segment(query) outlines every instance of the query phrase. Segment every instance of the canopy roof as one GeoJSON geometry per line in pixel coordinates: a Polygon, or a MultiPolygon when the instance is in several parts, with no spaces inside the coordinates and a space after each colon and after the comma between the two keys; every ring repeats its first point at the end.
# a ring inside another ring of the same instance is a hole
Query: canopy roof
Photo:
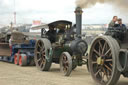
{"type": "Polygon", "coordinates": [[[33,27],[31,28],[33,29],[37,30],[35,29],[40,29],[45,28],[46,29],[52,27],[60,29],[65,28],[67,27],[65,26],[72,26],[72,22],[65,20],[57,20],[59,21],[55,21],[48,24],[44,24],[39,26],[33,27]]]}
{"type": "Polygon", "coordinates": [[[72,22],[65,20],[58,20],[60,21],[56,21],[48,24],[49,27],[60,28],[58,29],[66,28],[66,26],[72,26],[72,22]]]}

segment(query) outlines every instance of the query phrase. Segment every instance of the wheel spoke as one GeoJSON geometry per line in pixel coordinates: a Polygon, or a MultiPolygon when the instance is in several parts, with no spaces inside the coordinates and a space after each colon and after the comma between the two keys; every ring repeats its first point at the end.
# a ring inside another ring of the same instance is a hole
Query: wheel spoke
{"type": "Polygon", "coordinates": [[[98,51],[94,49],[94,51],[99,57],[100,55],[98,51]]]}
{"type": "Polygon", "coordinates": [[[40,52],[35,52],[38,54],[40,54],[40,52]]]}
{"type": "Polygon", "coordinates": [[[92,64],[97,64],[97,62],[96,61],[92,61],[92,64]]]}
{"type": "Polygon", "coordinates": [[[99,53],[101,56],[101,49],[99,47],[99,53]]]}
{"type": "Polygon", "coordinates": [[[41,61],[41,58],[39,58],[38,60],[37,58],[37,62],[41,61]]]}
{"type": "Polygon", "coordinates": [[[44,63],[43,59],[41,63],[40,62],[40,67],[42,67],[44,63]]]}
{"type": "Polygon", "coordinates": [[[101,49],[102,49],[102,46],[100,41],[98,42],[101,49]]]}
{"type": "Polygon", "coordinates": [[[101,70],[100,68],[95,74],[96,77],[101,70]]]}
{"type": "Polygon", "coordinates": [[[43,51],[45,51],[45,47],[41,47],[41,51],[40,49],[41,53],[43,51]]]}
{"type": "Polygon", "coordinates": [[[104,65],[108,70],[112,72],[112,69],[108,66],[105,64],[104,65]]]}
{"type": "Polygon", "coordinates": [[[41,47],[40,50],[41,54],[44,50],[44,47],[41,47]]]}
{"type": "Polygon", "coordinates": [[[43,51],[42,54],[42,56],[45,56],[45,51],[43,51]]]}
{"type": "Polygon", "coordinates": [[[105,56],[111,51],[110,47],[108,51],[107,49],[107,53],[106,51],[105,56]]]}
{"type": "Polygon", "coordinates": [[[40,64],[41,69],[43,65],[44,65],[45,61],[45,56],[40,56],[40,60],[42,60],[40,64]]]}
{"type": "Polygon", "coordinates": [[[112,62],[112,59],[105,59],[106,62],[112,62]]]}
{"type": "Polygon", "coordinates": [[[100,41],[98,42],[99,44],[99,54],[101,55],[102,46],[100,41]]]}
{"type": "Polygon", "coordinates": [[[105,42],[102,50],[102,56],[104,53],[105,49],[107,42],[106,44],[106,40],[105,42]]]}
{"type": "Polygon", "coordinates": [[[39,44],[38,42],[38,47],[41,48],[40,42],[39,44]]]}
{"type": "Polygon", "coordinates": [[[110,63],[109,64],[112,68],[112,64],[110,63]]]}

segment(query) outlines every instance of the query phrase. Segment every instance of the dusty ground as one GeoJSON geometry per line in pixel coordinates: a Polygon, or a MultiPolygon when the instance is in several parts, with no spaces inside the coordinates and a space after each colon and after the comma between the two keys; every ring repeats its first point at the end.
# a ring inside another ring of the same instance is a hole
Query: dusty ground
{"type": "MultiPolygon", "coordinates": [[[[43,72],[39,71],[36,67],[33,66],[29,67],[20,67],[13,64],[8,63],[4,62],[1,62],[0,60],[0,85],[96,85],[95,82],[94,82],[86,69],[86,66],[80,67],[79,67],[73,71],[70,77],[64,77],[59,71],[59,65],[57,65],[53,64],[51,69],[50,72],[43,72]]],[[[118,85],[128,85],[128,79],[126,78],[121,77],[119,82],[118,85]]]]}

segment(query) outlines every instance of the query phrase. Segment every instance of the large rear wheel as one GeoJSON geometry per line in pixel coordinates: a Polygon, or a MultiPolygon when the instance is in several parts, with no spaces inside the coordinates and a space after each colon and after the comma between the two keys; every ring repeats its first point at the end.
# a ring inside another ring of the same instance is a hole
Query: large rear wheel
{"type": "Polygon", "coordinates": [[[95,81],[101,85],[115,85],[117,82],[120,76],[120,73],[117,68],[117,58],[119,53],[119,49],[120,49],[118,44],[116,40],[111,37],[107,36],[99,36],[92,42],[89,54],[89,63],[88,61],[89,67],[89,71],[90,71],[92,76],[95,81]]]}
{"type": "Polygon", "coordinates": [[[41,39],[36,42],[35,53],[34,52],[35,55],[34,60],[35,58],[35,63],[38,69],[42,71],[48,71],[50,69],[51,65],[52,62],[51,57],[49,54],[51,46],[51,44],[49,40],[47,39],[41,39]]]}

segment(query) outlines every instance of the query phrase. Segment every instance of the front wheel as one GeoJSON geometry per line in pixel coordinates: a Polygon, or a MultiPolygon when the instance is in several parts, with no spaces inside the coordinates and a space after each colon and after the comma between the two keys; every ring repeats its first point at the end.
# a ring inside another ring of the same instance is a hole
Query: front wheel
{"type": "Polygon", "coordinates": [[[60,70],[65,76],[69,76],[71,74],[72,68],[72,60],[71,55],[67,52],[63,52],[60,58],[60,70]]]}

